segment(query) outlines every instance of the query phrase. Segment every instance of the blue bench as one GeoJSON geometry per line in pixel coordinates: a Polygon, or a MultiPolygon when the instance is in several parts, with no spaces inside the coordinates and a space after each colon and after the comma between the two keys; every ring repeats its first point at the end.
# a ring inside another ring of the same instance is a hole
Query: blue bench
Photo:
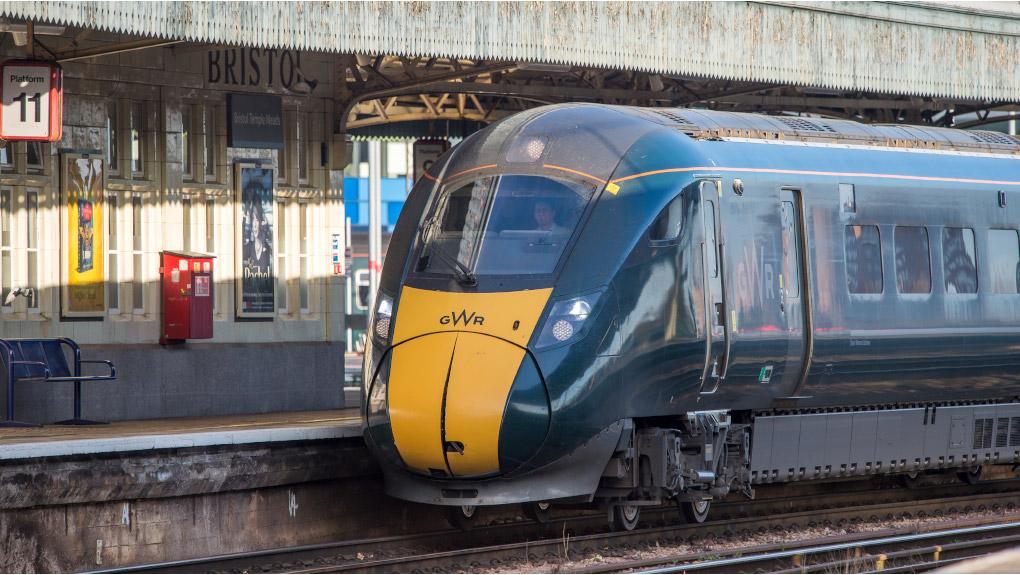
{"type": "Polygon", "coordinates": [[[7,387],[6,419],[0,423],[0,427],[25,427],[37,425],[16,421],[14,415],[14,392],[16,383],[34,381],[55,383],[66,382],[74,383],[73,419],[55,422],[59,425],[79,425],[102,424],[107,422],[94,421],[83,419],[81,415],[81,383],[88,382],[112,380],[116,378],[116,370],[112,362],[105,360],[82,360],[80,347],[70,338],[54,338],[52,339],[0,339],[0,356],[6,373],[7,387]],[[108,375],[82,375],[82,364],[105,364],[109,369],[108,375]],[[70,351],[73,358],[73,367],[68,363],[65,348],[70,351]]]}

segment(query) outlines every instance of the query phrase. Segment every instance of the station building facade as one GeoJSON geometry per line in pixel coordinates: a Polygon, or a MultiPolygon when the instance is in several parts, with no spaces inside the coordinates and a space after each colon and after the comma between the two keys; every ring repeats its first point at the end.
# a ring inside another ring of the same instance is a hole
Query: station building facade
{"type": "MultiPolygon", "coordinates": [[[[54,143],[8,142],[0,154],[0,302],[19,287],[23,294],[0,308],[0,337],[70,337],[82,345],[86,357],[112,360],[117,365],[118,380],[84,385],[84,416],[110,420],[336,408],[343,407],[344,293],[333,256],[344,235],[343,166],[333,165],[333,56],[308,52],[179,44],[64,63],[63,140],[54,143]],[[212,255],[213,338],[162,344],[161,254],[164,250],[212,255]]],[[[69,384],[20,383],[15,390],[17,419],[49,423],[69,416],[71,388],[69,384]]],[[[22,58],[25,52],[12,50],[5,58],[22,58]]]]}

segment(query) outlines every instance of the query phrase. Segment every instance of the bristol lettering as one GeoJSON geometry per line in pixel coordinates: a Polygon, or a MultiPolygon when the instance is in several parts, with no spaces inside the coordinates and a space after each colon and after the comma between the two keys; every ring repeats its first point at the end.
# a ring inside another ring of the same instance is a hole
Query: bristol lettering
{"type": "Polygon", "coordinates": [[[452,312],[448,315],[440,316],[440,324],[445,325],[461,326],[476,325],[480,326],[484,325],[485,318],[479,314],[472,312],[470,314],[465,309],[458,312],[452,312]]]}
{"type": "MultiPolygon", "coordinates": [[[[209,51],[207,57],[207,83],[231,86],[271,87],[280,86],[288,90],[303,77],[300,52],[287,50],[250,48],[236,48],[209,51]]],[[[314,87],[315,81],[305,77],[306,82],[314,87]]]]}

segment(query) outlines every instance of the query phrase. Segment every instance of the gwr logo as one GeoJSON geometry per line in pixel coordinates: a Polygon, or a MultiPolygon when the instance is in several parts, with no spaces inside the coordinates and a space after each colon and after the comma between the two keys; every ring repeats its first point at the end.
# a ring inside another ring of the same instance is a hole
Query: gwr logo
{"type": "Polygon", "coordinates": [[[452,324],[453,326],[484,325],[485,318],[482,316],[473,312],[468,313],[465,309],[458,312],[452,312],[448,315],[441,316],[439,321],[443,325],[448,325],[452,324]]]}

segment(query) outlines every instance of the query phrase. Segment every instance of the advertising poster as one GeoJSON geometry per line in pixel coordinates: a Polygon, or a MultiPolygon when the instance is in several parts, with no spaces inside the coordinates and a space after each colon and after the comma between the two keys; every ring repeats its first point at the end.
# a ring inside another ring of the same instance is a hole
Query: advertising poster
{"type": "Polygon", "coordinates": [[[238,188],[239,225],[240,263],[238,289],[238,317],[271,317],[274,311],[274,298],[275,276],[273,266],[274,259],[273,208],[273,169],[250,164],[238,164],[235,182],[238,188]]]}
{"type": "Polygon", "coordinates": [[[105,312],[103,205],[103,159],[77,156],[64,156],[62,173],[67,241],[67,277],[63,309],[65,315],[78,316],[101,315],[105,312]]]}

